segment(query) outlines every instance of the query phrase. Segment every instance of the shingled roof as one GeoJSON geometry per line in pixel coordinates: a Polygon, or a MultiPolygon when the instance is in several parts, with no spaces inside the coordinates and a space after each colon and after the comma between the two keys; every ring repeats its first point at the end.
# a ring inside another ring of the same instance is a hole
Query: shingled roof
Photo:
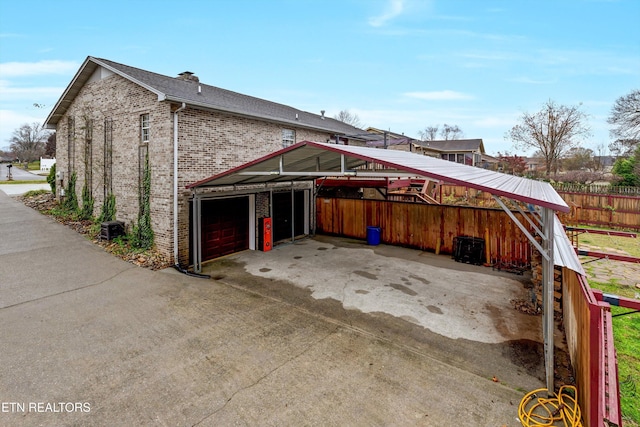
{"type": "Polygon", "coordinates": [[[46,120],[45,125],[49,128],[54,128],[73,101],[75,97],[97,69],[101,67],[145,88],[157,95],[160,102],[166,101],[186,104],[190,107],[221,112],[290,125],[296,127],[318,130],[358,139],[376,139],[375,135],[368,138],[365,131],[332,118],[296,109],[292,107],[205,84],[193,79],[172,77],[144,70],[104,59],[88,56],[46,120]]]}
{"type": "Polygon", "coordinates": [[[415,144],[425,148],[445,152],[474,151],[480,149],[481,152],[484,152],[484,148],[482,139],[460,139],[458,140],[444,140],[422,141],[416,141],[415,144]]]}

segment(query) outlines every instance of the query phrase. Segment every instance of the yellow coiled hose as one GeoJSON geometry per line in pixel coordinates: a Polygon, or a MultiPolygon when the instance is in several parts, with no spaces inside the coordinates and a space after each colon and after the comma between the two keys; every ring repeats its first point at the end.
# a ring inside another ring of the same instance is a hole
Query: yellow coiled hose
{"type": "Polygon", "coordinates": [[[526,427],[541,426],[549,426],[582,427],[581,414],[580,408],[577,402],[577,391],[575,387],[571,386],[562,386],[558,394],[553,397],[542,397],[547,395],[547,389],[539,389],[532,391],[523,397],[518,408],[518,415],[522,425],[526,427]]]}

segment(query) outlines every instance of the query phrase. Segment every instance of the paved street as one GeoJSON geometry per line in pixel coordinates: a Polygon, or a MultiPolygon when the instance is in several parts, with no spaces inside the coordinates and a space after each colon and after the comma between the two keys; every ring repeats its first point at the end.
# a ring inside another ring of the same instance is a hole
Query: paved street
{"type": "MultiPolygon", "coordinates": [[[[269,263],[268,254],[248,252],[208,264],[213,279],[192,278],[172,270],[153,272],[116,259],[81,236],[0,192],[0,388],[0,425],[24,426],[41,425],[200,425],[353,425],[518,426],[517,406],[525,390],[542,386],[541,344],[529,339],[516,339],[510,326],[502,325],[502,333],[512,337],[503,341],[491,333],[482,340],[434,332],[413,319],[347,307],[332,297],[314,298],[312,289],[292,283],[283,277],[267,277],[247,271],[250,262],[269,263]]],[[[320,256],[346,256],[337,249],[350,243],[308,240],[306,245],[320,256]]],[[[371,276],[356,274],[349,279],[353,291],[371,291],[371,276]]],[[[371,253],[364,266],[354,259],[352,268],[365,273],[369,262],[382,266],[389,255],[371,253]]],[[[304,254],[298,245],[287,245],[271,258],[293,259],[304,254]]],[[[396,288],[386,288],[408,297],[419,281],[409,284],[399,276],[396,288]]],[[[500,328],[499,319],[483,328],[500,328]]],[[[446,312],[448,308],[436,305],[430,310],[446,312]]]]}
{"type": "MultiPolygon", "coordinates": [[[[26,171],[14,164],[11,168],[12,179],[16,181],[21,180],[27,180],[32,181],[45,180],[47,176],[42,176],[37,174],[38,171],[26,171]]],[[[0,181],[8,181],[8,173],[9,169],[7,163],[0,163],[0,181]]]]}

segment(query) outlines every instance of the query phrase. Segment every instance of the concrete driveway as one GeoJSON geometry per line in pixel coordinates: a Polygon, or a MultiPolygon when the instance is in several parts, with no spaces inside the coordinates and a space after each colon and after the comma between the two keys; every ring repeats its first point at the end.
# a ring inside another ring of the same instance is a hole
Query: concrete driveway
{"type": "MultiPolygon", "coordinates": [[[[201,425],[352,425],[517,426],[517,405],[525,390],[542,386],[541,346],[529,338],[500,340],[494,332],[477,341],[465,336],[460,325],[450,329],[451,337],[441,334],[445,329],[424,327],[420,312],[407,315],[367,311],[329,297],[313,298],[318,284],[295,286],[286,278],[264,276],[272,258],[282,255],[290,265],[307,257],[300,247],[318,254],[338,253],[350,242],[334,243],[309,240],[302,245],[290,245],[269,253],[248,252],[211,263],[212,281],[185,276],[172,270],[152,272],[115,259],[79,235],[0,193],[0,425],[201,425]],[[247,271],[256,260],[259,274],[247,271]]],[[[397,280],[382,274],[387,264],[372,264],[381,268],[368,275],[353,273],[364,281],[345,284],[345,294],[372,295],[378,291],[364,285],[369,281],[380,282],[383,288],[377,298],[395,292],[417,300],[433,315],[447,316],[450,305],[438,305],[417,287],[427,284],[410,275],[430,280],[422,271],[398,275],[397,280]]],[[[518,335],[510,326],[495,326],[503,338],[518,335]]],[[[487,316],[483,304],[470,309],[487,316]]],[[[352,270],[367,272],[353,260],[352,270]]],[[[378,249],[370,257],[373,263],[378,249]]]]}

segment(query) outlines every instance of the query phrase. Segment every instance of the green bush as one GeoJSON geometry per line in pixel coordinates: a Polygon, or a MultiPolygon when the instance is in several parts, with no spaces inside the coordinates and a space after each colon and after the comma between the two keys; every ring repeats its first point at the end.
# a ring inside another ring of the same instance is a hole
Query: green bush
{"type": "Polygon", "coordinates": [[[79,209],[78,205],[78,201],[75,188],[77,177],[76,173],[73,172],[70,178],[66,189],[65,200],[63,206],[68,212],[73,213],[77,213],[79,209]]]}
{"type": "Polygon", "coordinates": [[[50,170],[50,171],[47,177],[47,181],[51,187],[51,191],[55,196],[56,192],[56,164],[54,163],[50,170]]]}
{"type": "Polygon", "coordinates": [[[143,184],[142,188],[140,212],[139,214],[138,223],[133,228],[131,238],[132,247],[133,246],[140,249],[148,249],[152,247],[154,242],[154,234],[151,223],[150,212],[150,194],[151,188],[149,158],[147,153],[145,161],[143,184]]]}
{"type": "Polygon", "coordinates": [[[80,212],[80,218],[87,220],[92,218],[93,216],[94,203],[94,199],[88,186],[85,184],[82,191],[82,208],[80,212]]]}
{"type": "Polygon", "coordinates": [[[102,206],[101,213],[98,219],[99,223],[115,220],[116,214],[116,201],[114,193],[109,193],[106,198],[102,206]]]}

